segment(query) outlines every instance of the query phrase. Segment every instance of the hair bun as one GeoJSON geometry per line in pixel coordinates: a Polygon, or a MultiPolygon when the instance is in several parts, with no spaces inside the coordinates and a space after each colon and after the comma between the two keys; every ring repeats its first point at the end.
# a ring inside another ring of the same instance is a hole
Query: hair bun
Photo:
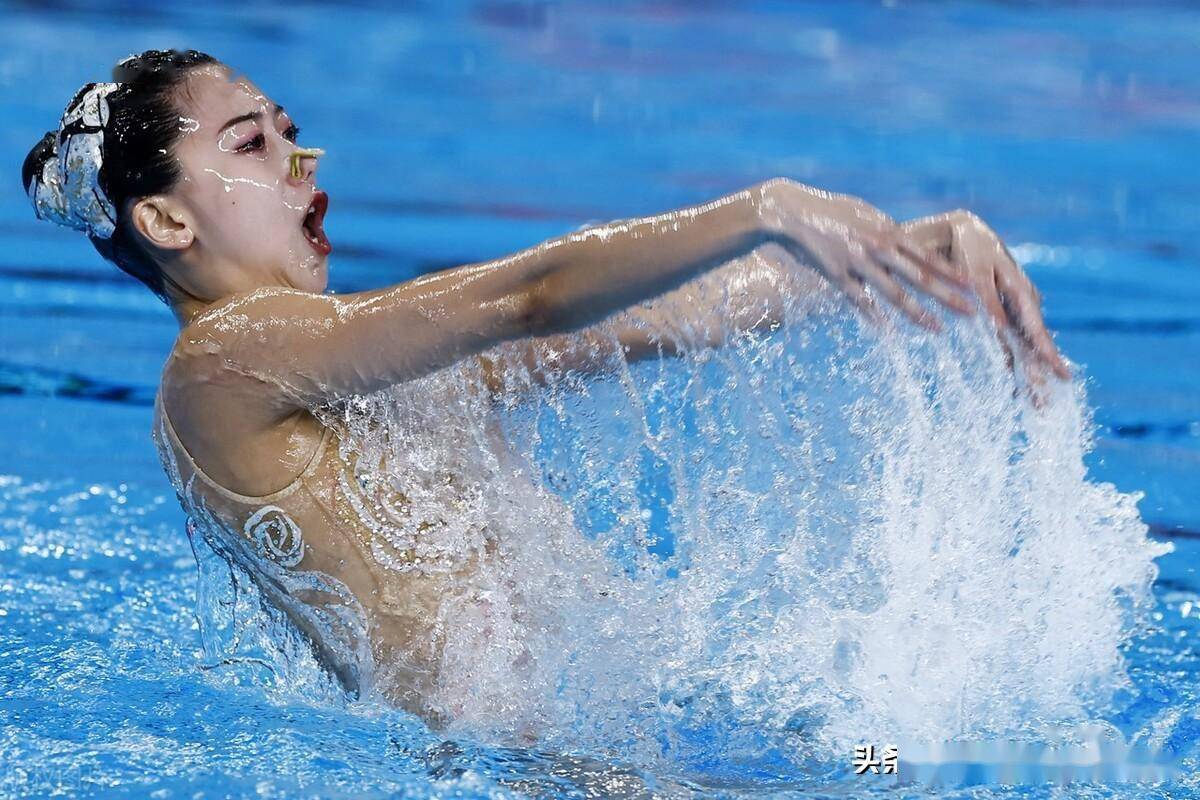
{"type": "Polygon", "coordinates": [[[115,228],[116,210],[99,184],[103,159],[104,128],[109,119],[109,108],[106,97],[120,86],[116,83],[90,83],[79,90],[64,113],[58,131],[47,133],[27,157],[23,170],[25,188],[37,216],[102,239],[111,237],[115,228]]]}
{"type": "Polygon", "coordinates": [[[67,217],[67,200],[63,192],[58,170],[57,131],[48,131],[26,157],[22,170],[24,189],[34,206],[36,215],[40,218],[58,221],[67,217]]]}

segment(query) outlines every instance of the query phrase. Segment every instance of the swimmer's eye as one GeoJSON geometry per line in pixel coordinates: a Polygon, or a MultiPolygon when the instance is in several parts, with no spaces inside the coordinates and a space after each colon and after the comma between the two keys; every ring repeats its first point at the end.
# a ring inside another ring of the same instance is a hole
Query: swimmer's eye
{"type": "MultiPolygon", "coordinates": [[[[257,151],[263,149],[266,143],[264,134],[260,132],[250,140],[236,148],[236,152],[244,152],[257,151]]],[[[297,140],[301,129],[296,125],[293,122],[282,134],[285,139],[294,144],[297,140]]]]}
{"type": "Polygon", "coordinates": [[[262,149],[265,144],[265,138],[264,134],[260,133],[250,140],[236,148],[236,152],[245,152],[254,151],[262,149]]]}

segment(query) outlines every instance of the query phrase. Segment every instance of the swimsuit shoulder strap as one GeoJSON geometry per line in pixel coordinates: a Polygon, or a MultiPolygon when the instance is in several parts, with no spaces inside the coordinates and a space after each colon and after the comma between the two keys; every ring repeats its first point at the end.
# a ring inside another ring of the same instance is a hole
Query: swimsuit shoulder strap
{"type": "Polygon", "coordinates": [[[198,465],[180,439],[166,412],[162,397],[161,385],[155,396],[155,414],[161,421],[161,428],[165,430],[170,440],[167,444],[181,454],[186,464],[202,481],[216,492],[230,500],[249,505],[259,505],[283,499],[301,485],[321,460],[327,446],[331,431],[327,426],[323,426],[320,442],[302,471],[286,486],[279,490],[266,495],[246,495],[230,490],[213,479],[198,465]]]}

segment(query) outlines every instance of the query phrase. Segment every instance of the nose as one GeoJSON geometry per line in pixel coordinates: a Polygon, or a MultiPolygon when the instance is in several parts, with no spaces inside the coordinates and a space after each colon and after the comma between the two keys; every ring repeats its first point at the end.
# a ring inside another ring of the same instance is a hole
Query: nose
{"type": "Polygon", "coordinates": [[[288,155],[288,167],[290,176],[294,179],[308,181],[312,179],[316,170],[317,158],[324,155],[325,150],[318,148],[297,148],[288,155]]]}

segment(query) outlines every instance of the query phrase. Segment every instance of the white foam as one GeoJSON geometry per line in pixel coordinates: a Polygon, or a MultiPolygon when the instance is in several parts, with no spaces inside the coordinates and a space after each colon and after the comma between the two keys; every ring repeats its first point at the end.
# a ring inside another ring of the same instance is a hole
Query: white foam
{"type": "Polygon", "coordinates": [[[534,733],[547,746],[614,754],[643,764],[786,759],[804,765],[844,759],[856,743],[1017,734],[1094,718],[1126,680],[1120,649],[1149,600],[1155,557],[1170,549],[1148,539],[1133,496],[1088,480],[1082,460],[1093,437],[1082,383],[1057,386],[1041,412],[1013,393],[1014,383],[982,319],[953,323],[941,338],[902,325],[881,336],[832,306],[769,335],[742,337],[726,348],[623,368],[614,344],[598,356],[616,367],[607,378],[565,375],[541,389],[522,376],[513,346],[492,355],[511,364],[510,387],[499,410],[486,400],[477,371],[468,363],[351,403],[344,456],[357,457],[449,522],[429,547],[437,552],[478,549],[485,534],[497,537],[502,556],[445,600],[446,663],[436,704],[456,717],[452,730],[514,742],[534,733]],[[453,474],[459,502],[413,488],[453,474]]]}

